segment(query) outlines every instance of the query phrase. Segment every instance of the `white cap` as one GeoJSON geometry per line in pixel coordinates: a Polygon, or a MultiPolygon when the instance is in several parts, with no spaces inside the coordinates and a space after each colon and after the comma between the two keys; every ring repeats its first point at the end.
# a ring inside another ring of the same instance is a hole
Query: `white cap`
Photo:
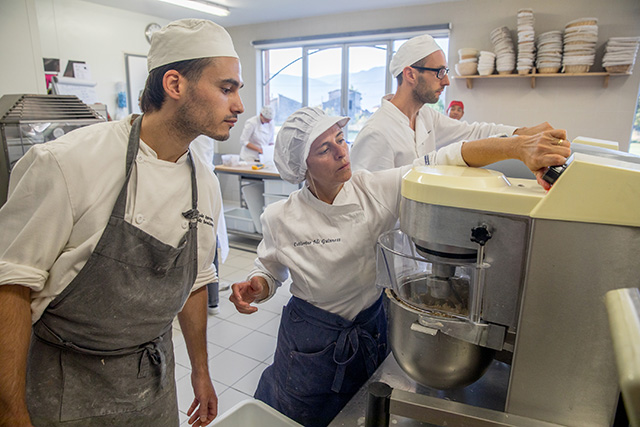
{"type": "Polygon", "coordinates": [[[429,55],[441,49],[435,41],[433,37],[429,35],[422,35],[410,39],[400,46],[390,62],[390,71],[393,77],[396,77],[401,74],[404,68],[412,65],[429,55]]]}
{"type": "Polygon", "coordinates": [[[274,118],[275,112],[273,107],[269,105],[264,105],[266,106],[263,106],[260,113],[264,118],[268,120],[272,120],[274,118]]]}
{"type": "Polygon", "coordinates": [[[328,116],[321,108],[311,107],[303,107],[289,116],[282,126],[277,135],[274,152],[274,162],[281,177],[286,181],[294,184],[298,184],[304,181],[307,168],[306,162],[312,143],[323,133],[336,124],[343,128],[347,123],[350,117],[328,116]]]}
{"type": "Polygon", "coordinates": [[[157,32],[153,34],[147,59],[148,71],[175,62],[194,59],[217,57],[231,57],[238,58],[231,37],[223,27],[211,21],[202,19],[182,19],[170,23],[157,32]]]}

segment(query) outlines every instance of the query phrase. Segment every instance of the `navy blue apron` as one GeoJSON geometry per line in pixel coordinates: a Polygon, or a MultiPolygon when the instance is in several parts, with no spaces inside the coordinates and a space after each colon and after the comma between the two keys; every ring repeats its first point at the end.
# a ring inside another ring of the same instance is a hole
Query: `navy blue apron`
{"type": "Polygon", "coordinates": [[[126,178],[105,229],[95,249],[82,269],[61,294],[54,299],[39,320],[34,324],[27,369],[27,405],[34,426],[160,426],[175,427],[179,425],[174,374],[174,359],[171,335],[172,322],[189,295],[197,274],[197,190],[194,165],[189,153],[191,172],[192,209],[182,215],[189,220],[189,228],[176,248],[166,244],[125,221],[124,217],[127,197],[127,189],[139,145],[141,115],[133,123],[129,138],[126,161],[126,178]]]}
{"type": "Polygon", "coordinates": [[[338,315],[325,311],[297,297],[292,297],[283,310],[274,361],[263,373],[254,396],[301,424],[309,427],[326,426],[337,414],[373,373],[387,355],[387,343],[386,320],[381,297],[371,306],[359,313],[353,321],[349,321],[338,315]]]}

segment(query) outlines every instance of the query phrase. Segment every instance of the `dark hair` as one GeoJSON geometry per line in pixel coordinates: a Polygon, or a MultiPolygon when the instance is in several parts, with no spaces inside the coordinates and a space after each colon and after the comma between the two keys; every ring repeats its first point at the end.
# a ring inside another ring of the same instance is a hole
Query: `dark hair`
{"type": "Polygon", "coordinates": [[[145,87],[140,99],[140,103],[141,111],[145,113],[160,110],[165,100],[165,92],[163,86],[163,76],[170,70],[175,70],[190,81],[197,82],[201,76],[203,69],[212,62],[214,58],[201,58],[197,59],[180,61],[161,66],[152,70],[148,76],[145,87]]]}

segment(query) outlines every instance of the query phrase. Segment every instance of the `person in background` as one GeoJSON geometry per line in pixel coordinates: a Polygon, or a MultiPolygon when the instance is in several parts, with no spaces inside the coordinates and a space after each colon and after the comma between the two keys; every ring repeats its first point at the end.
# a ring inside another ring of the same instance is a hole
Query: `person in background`
{"type": "Polygon", "coordinates": [[[451,101],[447,109],[447,111],[448,117],[457,120],[463,119],[462,118],[464,114],[464,105],[462,101],[452,100],[454,101],[451,101]]]}
{"type": "Polygon", "coordinates": [[[273,107],[269,105],[262,106],[260,114],[249,119],[245,123],[240,138],[240,142],[242,146],[240,153],[240,160],[246,161],[251,163],[260,161],[259,155],[263,153],[264,146],[273,145],[275,129],[273,121],[275,113],[273,107]]]}
{"type": "MultiPolygon", "coordinates": [[[[229,290],[229,283],[220,287],[219,268],[219,264],[224,263],[229,253],[229,248],[228,237],[224,215],[224,208],[221,200],[221,206],[217,230],[217,245],[216,252],[213,263],[215,270],[218,274],[214,282],[207,284],[208,304],[208,313],[211,315],[219,314],[219,291],[229,290]]],[[[215,170],[214,159],[215,149],[214,144],[214,140],[204,135],[200,135],[190,143],[189,149],[194,155],[200,157],[206,165],[215,170]]]]}
{"type": "MultiPolygon", "coordinates": [[[[249,119],[245,123],[240,138],[242,146],[240,153],[240,160],[250,163],[261,162],[270,162],[270,159],[262,160],[260,156],[263,155],[266,147],[273,144],[273,140],[275,131],[275,125],[273,121],[275,113],[272,106],[266,105],[262,107],[260,114],[249,119]]],[[[241,187],[241,196],[245,201],[249,211],[257,233],[262,233],[259,217],[261,215],[264,204],[264,183],[262,179],[243,179],[244,184],[241,187]]]]}
{"type": "Polygon", "coordinates": [[[209,167],[187,151],[190,143],[200,134],[225,141],[244,108],[238,91],[243,85],[238,57],[227,30],[208,20],[188,19],[172,22],[154,35],[147,60],[149,73],[141,103],[143,115],[81,128],[51,142],[34,146],[16,163],[11,176],[8,199],[0,212],[0,426],[179,426],[171,326],[177,314],[192,366],[191,381],[195,398],[188,412],[190,425],[206,426],[217,416],[217,397],[209,374],[206,337],[207,307],[206,284],[215,281],[216,273],[212,267],[216,245],[216,223],[221,207],[220,185],[209,167]]]}
{"type": "MultiPolygon", "coordinates": [[[[255,264],[246,281],[233,284],[230,299],[239,312],[250,314],[258,310],[250,304],[267,302],[291,273],[291,298],[283,310],[273,364],[264,370],[254,396],[305,426],[326,426],[372,374],[387,355],[386,321],[382,304],[382,291],[375,286],[376,266],[375,246],[378,236],[394,227],[399,215],[401,178],[411,165],[379,172],[351,171],[348,146],[342,129],[350,118],[328,116],[319,108],[303,107],[286,120],[277,136],[274,159],[279,173],[284,180],[296,184],[307,182],[303,188],[292,193],[288,199],[268,205],[262,216],[263,239],[258,247],[255,264]]],[[[570,152],[567,144],[557,145],[558,138],[565,138],[564,130],[555,130],[553,136],[535,141],[503,142],[486,147],[476,144],[459,142],[415,160],[413,164],[481,165],[510,158],[521,159],[535,174],[542,174],[548,165],[563,164],[570,152]]]]}
{"type": "Polygon", "coordinates": [[[543,140],[550,134],[542,132],[554,130],[547,122],[530,128],[519,128],[489,123],[470,123],[451,119],[426,105],[436,103],[449,82],[447,65],[444,53],[430,35],[422,35],[409,40],[400,47],[391,60],[390,71],[398,84],[396,93],[383,97],[380,107],[367,121],[353,143],[351,153],[354,170],[364,169],[372,171],[383,170],[408,164],[434,150],[440,149],[456,142],[478,140],[490,144],[494,143],[497,135],[506,136],[514,136],[511,141],[518,141],[518,135],[525,139],[531,136],[543,140]]]}

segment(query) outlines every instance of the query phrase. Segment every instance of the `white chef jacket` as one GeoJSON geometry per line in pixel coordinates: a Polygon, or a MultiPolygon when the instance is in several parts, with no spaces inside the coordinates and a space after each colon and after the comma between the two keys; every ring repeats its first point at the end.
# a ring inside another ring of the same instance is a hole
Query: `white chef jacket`
{"type": "MultiPolygon", "coordinates": [[[[413,166],[408,166],[372,173],[365,171],[355,172],[350,180],[345,183],[332,204],[328,204],[316,198],[306,187],[292,193],[288,199],[267,206],[261,218],[264,238],[258,247],[254,270],[250,272],[249,277],[260,276],[265,278],[269,286],[269,297],[273,296],[279,286],[287,279],[290,271],[292,279],[291,294],[325,310],[351,320],[361,311],[375,302],[380,295],[380,290],[375,286],[376,272],[376,243],[380,234],[394,227],[399,215],[401,177],[413,166]]],[[[436,155],[432,152],[427,159],[416,160],[414,164],[448,164],[465,165],[461,157],[436,155]]],[[[451,147],[452,152],[459,152],[461,143],[451,147]]]]}
{"type": "MultiPolygon", "coordinates": [[[[215,150],[214,143],[216,142],[211,138],[205,135],[200,135],[191,142],[189,148],[193,155],[200,157],[207,166],[215,170],[214,160],[215,150]]],[[[228,236],[224,214],[224,209],[221,199],[220,212],[217,223],[217,234],[218,244],[220,248],[220,255],[219,264],[224,263],[229,253],[229,243],[228,236]]]]}
{"type": "Polygon", "coordinates": [[[252,143],[261,147],[265,147],[274,142],[275,125],[272,119],[269,123],[262,123],[260,119],[260,115],[259,115],[246,120],[240,139],[242,146],[240,153],[240,159],[249,162],[260,161],[258,152],[247,147],[247,143],[252,143]]]}
{"type": "MultiPolygon", "coordinates": [[[[0,285],[17,284],[31,288],[32,323],[37,321],[50,302],[64,290],[84,265],[98,243],[125,179],[126,150],[131,126],[131,115],[123,120],[93,125],[78,129],[54,141],[35,145],[16,163],[11,175],[8,200],[0,211],[0,285]]],[[[165,243],[176,246],[188,229],[188,221],[181,213],[191,209],[191,170],[185,153],[176,163],[160,160],[152,149],[141,140],[128,188],[125,220],[165,243]]],[[[198,189],[198,274],[193,290],[216,280],[216,273],[212,265],[216,244],[216,224],[221,204],[221,195],[218,181],[211,169],[194,156],[198,189]]]]}
{"type": "Polygon", "coordinates": [[[382,99],[380,108],[369,118],[356,138],[351,148],[350,155],[353,171],[363,169],[373,171],[383,170],[410,164],[416,159],[455,142],[460,142],[480,139],[499,134],[506,134],[511,135],[518,128],[511,126],[498,125],[491,123],[471,123],[452,119],[426,105],[420,109],[416,118],[415,131],[410,126],[410,119],[390,102],[392,95],[386,95],[382,99]]]}

